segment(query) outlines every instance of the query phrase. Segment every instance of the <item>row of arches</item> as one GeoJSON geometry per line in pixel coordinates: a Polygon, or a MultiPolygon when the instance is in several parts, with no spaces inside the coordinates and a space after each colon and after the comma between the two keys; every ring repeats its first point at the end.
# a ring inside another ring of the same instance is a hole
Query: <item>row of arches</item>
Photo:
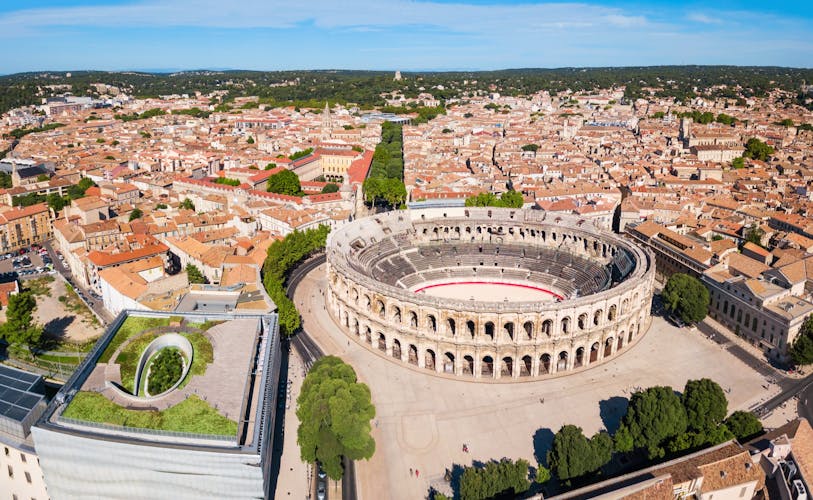
{"type": "Polygon", "coordinates": [[[463,349],[456,353],[449,350],[437,350],[433,347],[420,347],[414,343],[402,343],[402,339],[378,331],[374,332],[369,326],[359,327],[357,323],[351,333],[370,349],[378,350],[384,355],[405,363],[434,372],[466,377],[483,378],[511,378],[538,377],[583,368],[611,357],[634,342],[640,335],[640,323],[630,326],[628,331],[622,331],[615,335],[610,335],[600,341],[594,341],[588,346],[584,345],[569,349],[558,349],[540,354],[502,355],[492,352],[477,354],[463,349]]]}
{"type": "MultiPolygon", "coordinates": [[[[616,322],[631,312],[630,299],[624,298],[618,307],[614,304],[609,306],[606,312],[601,307],[589,313],[583,311],[574,320],[568,315],[555,322],[551,319],[538,318],[515,321],[478,320],[466,317],[465,313],[448,314],[441,318],[430,312],[419,316],[415,310],[403,310],[400,306],[392,304],[388,307],[382,299],[371,300],[369,294],[364,294],[365,305],[360,309],[354,307],[357,303],[338,300],[336,306],[339,310],[341,321],[346,323],[349,316],[354,311],[358,311],[361,315],[375,320],[383,325],[388,325],[403,330],[435,336],[492,342],[517,342],[543,340],[560,335],[570,335],[575,333],[598,330],[616,322]]],[[[631,299],[633,305],[638,303],[637,291],[631,299]]]]}

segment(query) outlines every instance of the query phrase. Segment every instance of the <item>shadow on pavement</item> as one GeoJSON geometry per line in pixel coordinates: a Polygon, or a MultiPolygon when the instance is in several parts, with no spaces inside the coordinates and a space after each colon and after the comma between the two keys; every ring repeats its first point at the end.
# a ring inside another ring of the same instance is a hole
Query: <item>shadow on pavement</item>
{"type": "Polygon", "coordinates": [[[547,452],[551,449],[554,437],[554,434],[550,428],[540,428],[533,434],[533,440],[534,456],[538,463],[547,466],[547,452]]]}
{"type": "Polygon", "coordinates": [[[621,421],[627,410],[629,402],[627,398],[619,396],[615,396],[608,399],[603,400],[599,402],[600,417],[606,429],[610,434],[614,434],[620,426],[621,421]]]}

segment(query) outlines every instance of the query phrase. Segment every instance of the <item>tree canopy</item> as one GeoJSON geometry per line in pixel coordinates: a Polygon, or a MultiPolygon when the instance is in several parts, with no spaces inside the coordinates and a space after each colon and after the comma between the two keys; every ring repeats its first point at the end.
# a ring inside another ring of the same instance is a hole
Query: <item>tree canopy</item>
{"type": "Polygon", "coordinates": [[[762,161],[766,161],[774,152],[774,148],[767,144],[756,138],[750,138],[746,143],[746,149],[742,156],[746,158],[750,158],[762,161]]]}
{"type": "Polygon", "coordinates": [[[129,221],[131,222],[142,217],[143,216],[143,212],[138,208],[134,208],[131,212],[129,216],[129,221]]]}
{"type": "Polygon", "coordinates": [[[490,461],[480,468],[476,467],[466,467],[460,479],[460,494],[461,500],[484,500],[507,495],[512,498],[526,491],[530,487],[529,474],[529,461],[522,459],[515,461],[505,458],[499,461],[490,461]]]}
{"type": "Polygon", "coordinates": [[[297,175],[292,171],[285,169],[270,176],[267,182],[267,191],[270,192],[279,194],[295,196],[302,196],[301,184],[297,175]]]}
{"type": "Polygon", "coordinates": [[[696,323],[705,318],[708,313],[710,298],[708,290],[697,278],[683,273],[674,273],[668,280],[662,294],[663,301],[667,310],[678,315],[681,319],[688,324],[696,323]]]}
{"type": "Polygon", "coordinates": [[[598,433],[589,439],[585,437],[581,428],[574,425],[567,424],[563,426],[554,436],[551,448],[547,455],[547,461],[553,472],[562,480],[568,480],[581,477],[597,471],[611,459],[613,448],[612,438],[604,431],[598,433]]]}
{"type": "Polygon", "coordinates": [[[739,441],[743,442],[752,439],[763,432],[763,427],[761,422],[753,413],[746,411],[739,410],[734,412],[726,419],[725,424],[729,430],[739,441]]]}
{"type": "Polygon", "coordinates": [[[709,432],[722,424],[728,412],[726,396],[722,388],[715,382],[707,378],[696,380],[690,380],[686,383],[682,397],[687,416],[689,429],[701,432],[709,432]]]}
{"type": "Polygon", "coordinates": [[[481,193],[467,198],[465,204],[468,207],[490,207],[520,208],[524,205],[524,200],[521,194],[513,190],[509,190],[501,194],[499,198],[492,193],[481,193]]]}
{"type": "Polygon", "coordinates": [[[0,336],[13,346],[22,346],[33,347],[39,343],[43,330],[41,326],[34,323],[33,314],[37,306],[36,300],[32,291],[24,291],[9,296],[9,302],[6,311],[6,323],[0,325],[0,336]]]}
{"type": "Polygon", "coordinates": [[[208,279],[205,276],[195,264],[188,263],[185,268],[187,275],[189,283],[199,284],[203,284],[208,283],[208,279]]]}
{"type": "Polygon", "coordinates": [[[620,451],[631,451],[635,449],[645,450],[650,458],[662,457],[665,453],[665,446],[670,439],[686,432],[688,425],[686,412],[679,396],[678,397],[670,387],[656,386],[640,392],[636,392],[632,394],[627,412],[616,435],[616,448],[620,451]]]}
{"type": "Polygon", "coordinates": [[[789,352],[791,358],[794,363],[798,365],[804,365],[813,363],[813,313],[805,319],[796,338],[791,345],[789,352]]]}
{"type": "Polygon", "coordinates": [[[179,207],[181,209],[183,209],[195,211],[195,207],[193,203],[189,198],[185,198],[184,200],[180,202],[179,207]]]}
{"type": "Polygon", "coordinates": [[[322,188],[321,193],[324,194],[333,193],[338,192],[340,188],[337,184],[333,183],[328,183],[322,188]]]}
{"type": "Polygon", "coordinates": [[[342,459],[343,455],[352,460],[369,459],[375,451],[375,442],[372,437],[370,421],[375,415],[375,408],[371,402],[371,395],[368,386],[358,382],[353,368],[336,356],[327,356],[315,362],[303,383],[297,402],[296,414],[300,422],[297,432],[297,441],[300,447],[302,461],[313,463],[318,460],[329,477],[337,481],[343,476],[342,459]]]}
{"type": "Polygon", "coordinates": [[[406,202],[407,193],[403,181],[403,172],[404,168],[402,146],[402,125],[390,122],[382,123],[381,140],[375,149],[369,175],[363,184],[365,199],[369,204],[383,203],[391,207],[396,208],[406,202]]]}

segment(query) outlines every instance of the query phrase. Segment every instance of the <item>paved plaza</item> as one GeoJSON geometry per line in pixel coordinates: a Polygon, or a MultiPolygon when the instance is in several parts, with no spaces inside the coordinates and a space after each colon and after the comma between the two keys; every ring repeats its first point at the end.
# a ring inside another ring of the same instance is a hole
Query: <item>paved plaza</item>
{"type": "Polygon", "coordinates": [[[382,485],[399,485],[388,489],[392,498],[412,499],[425,497],[429,487],[442,482],[445,470],[454,464],[469,465],[475,460],[483,461],[504,457],[529,459],[535,465],[534,454],[544,454],[558,428],[567,423],[579,425],[589,435],[604,428],[614,431],[624,411],[630,391],[656,385],[668,385],[680,391],[687,380],[707,377],[716,381],[728,392],[729,410],[746,409],[778,392],[778,386],[768,385],[763,377],[718,345],[694,331],[676,328],[656,316],[646,336],[612,362],[556,378],[518,383],[483,383],[435,376],[426,371],[393,362],[367,349],[343,333],[324,309],[325,267],[321,266],[309,274],[297,289],[295,300],[303,316],[303,326],[326,353],[340,356],[356,369],[359,379],[370,386],[377,414],[373,429],[377,450],[372,460],[357,462],[359,496],[363,499],[380,498],[382,485]],[[410,476],[410,468],[419,470],[419,477],[410,476]],[[468,445],[469,453],[462,452],[463,442],[468,445]]]}

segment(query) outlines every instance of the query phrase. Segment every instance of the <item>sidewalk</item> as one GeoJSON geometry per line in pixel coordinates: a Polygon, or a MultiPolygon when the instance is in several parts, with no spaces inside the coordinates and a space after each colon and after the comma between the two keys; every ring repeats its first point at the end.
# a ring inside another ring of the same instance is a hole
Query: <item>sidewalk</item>
{"type": "Polygon", "coordinates": [[[286,498],[301,499],[311,498],[311,491],[309,487],[313,476],[310,465],[303,462],[300,458],[300,452],[296,437],[299,423],[295,413],[296,407],[296,400],[300,392],[303,379],[303,368],[301,360],[293,349],[290,351],[288,377],[291,382],[290,391],[286,397],[286,405],[283,438],[284,442],[276,491],[274,497],[280,499],[286,498]]]}

